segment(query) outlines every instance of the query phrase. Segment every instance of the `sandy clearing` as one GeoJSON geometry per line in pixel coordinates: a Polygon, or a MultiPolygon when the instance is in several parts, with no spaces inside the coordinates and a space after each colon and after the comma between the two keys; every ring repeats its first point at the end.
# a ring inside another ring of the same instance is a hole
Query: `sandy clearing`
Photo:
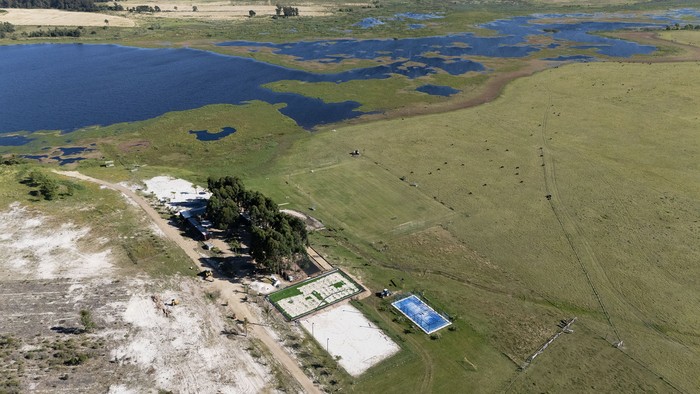
{"type": "Polygon", "coordinates": [[[103,242],[90,242],[92,248],[99,247],[97,251],[89,251],[80,244],[89,238],[90,227],[79,227],[69,221],[60,225],[46,224],[50,222],[50,218],[31,212],[17,203],[12,203],[6,211],[0,211],[0,221],[6,229],[12,229],[12,231],[5,231],[0,239],[0,265],[9,268],[1,275],[10,278],[18,274],[30,279],[83,278],[108,276],[113,272],[112,253],[103,242]]]}
{"type": "MultiPolygon", "coordinates": [[[[276,14],[275,9],[275,5],[264,5],[260,4],[250,5],[233,5],[229,2],[218,1],[216,2],[169,2],[165,3],[154,1],[127,1],[119,2],[126,8],[131,8],[141,5],[145,5],[153,7],[158,6],[163,12],[143,14],[134,14],[134,18],[143,16],[163,18],[185,18],[208,19],[235,19],[248,18],[250,9],[256,12],[256,17],[270,17],[276,14]],[[197,6],[197,12],[192,11],[193,6],[197,6]]],[[[331,15],[333,10],[338,7],[305,4],[295,5],[299,9],[300,17],[309,16],[314,17],[331,15]]]]}
{"type": "Polygon", "coordinates": [[[298,211],[287,209],[281,209],[280,212],[296,217],[300,219],[305,222],[308,231],[316,231],[321,230],[326,228],[321,221],[307,214],[298,211]]]}
{"type": "Polygon", "coordinates": [[[327,348],[330,354],[334,357],[340,356],[339,363],[351,376],[359,376],[369,368],[399,351],[399,347],[377,327],[370,322],[361,312],[351,305],[345,303],[309,317],[300,320],[300,324],[310,333],[322,347],[327,348]]]}
{"type": "Polygon", "coordinates": [[[268,283],[265,283],[257,281],[252,281],[249,285],[249,289],[258,293],[258,294],[262,294],[266,295],[278,289],[268,283]]]}
{"type": "MultiPolygon", "coordinates": [[[[259,363],[244,349],[247,341],[231,339],[220,333],[227,328],[216,303],[207,302],[202,290],[195,279],[180,279],[178,284],[172,284],[163,291],[152,293],[154,285],[148,282],[132,290],[131,298],[125,303],[113,303],[113,307],[122,320],[130,325],[127,341],[111,351],[110,358],[120,365],[133,365],[148,373],[157,388],[179,392],[218,393],[255,393],[271,389],[271,373],[268,368],[259,363]],[[167,307],[171,314],[167,318],[150,297],[154,294],[158,295],[166,302],[175,297],[181,303],[173,307],[167,307]]],[[[128,392],[131,388],[129,384],[111,387],[111,392],[128,392]]]]}
{"type": "Polygon", "coordinates": [[[166,205],[172,209],[179,211],[189,209],[194,205],[199,206],[204,205],[205,201],[211,197],[211,193],[207,191],[204,187],[197,186],[186,180],[173,178],[168,176],[159,176],[143,181],[146,187],[143,191],[154,195],[160,201],[167,201],[166,205]]]}
{"type": "Polygon", "coordinates": [[[78,12],[49,9],[3,9],[8,12],[0,15],[0,22],[9,22],[15,25],[59,26],[105,26],[105,18],[109,21],[108,25],[118,27],[132,27],[136,25],[134,20],[124,17],[99,13],[78,12]]]}

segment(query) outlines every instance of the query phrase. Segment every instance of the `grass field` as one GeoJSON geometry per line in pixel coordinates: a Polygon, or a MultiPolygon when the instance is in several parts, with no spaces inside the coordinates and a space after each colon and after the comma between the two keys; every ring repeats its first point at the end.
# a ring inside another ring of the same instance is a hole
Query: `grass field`
{"type": "Polygon", "coordinates": [[[677,31],[664,31],[659,34],[661,38],[675,42],[695,46],[700,46],[700,31],[694,30],[695,31],[685,30],[679,30],[677,31]]]}
{"type": "MultiPolygon", "coordinates": [[[[621,338],[626,346],[614,358],[620,367],[613,373],[597,363],[570,364],[554,379],[536,363],[522,377],[511,371],[507,357],[501,367],[505,381],[513,377],[513,387],[525,390],[524,381],[542,382],[545,392],[571,384],[612,380],[622,388],[653,387],[667,381],[685,391],[697,386],[692,370],[698,367],[697,315],[691,312],[700,295],[697,291],[697,218],[700,190],[692,175],[698,173],[698,142],[692,125],[696,122],[694,87],[700,84],[690,64],[579,64],[548,71],[515,82],[495,102],[464,111],[353,126],[299,140],[278,163],[277,178],[253,180],[262,187],[280,191],[301,209],[315,204],[317,216],[337,230],[321,241],[330,248],[346,248],[372,263],[358,268],[370,282],[385,288],[389,279],[404,276],[403,288],[423,288],[474,329],[481,340],[520,362],[555,330],[554,324],[563,317],[579,316],[581,328],[570,343],[585,359],[601,357],[621,338]],[[405,232],[394,232],[387,219],[402,214],[418,223],[405,232]],[[650,76],[663,71],[666,76],[664,84],[655,83],[650,76]],[[364,154],[354,159],[346,153],[357,146],[364,154]],[[403,176],[420,186],[414,189],[398,178],[403,176]],[[301,165],[299,175],[284,176],[301,165]],[[403,194],[403,204],[390,196],[403,194]],[[544,195],[553,194],[551,203],[544,195]]],[[[430,342],[427,350],[434,366],[441,366],[449,356],[430,342]]],[[[350,255],[339,260],[353,267],[355,263],[350,255]]],[[[463,337],[462,331],[443,335],[463,337]]],[[[378,383],[367,379],[368,388],[378,383]]]]}

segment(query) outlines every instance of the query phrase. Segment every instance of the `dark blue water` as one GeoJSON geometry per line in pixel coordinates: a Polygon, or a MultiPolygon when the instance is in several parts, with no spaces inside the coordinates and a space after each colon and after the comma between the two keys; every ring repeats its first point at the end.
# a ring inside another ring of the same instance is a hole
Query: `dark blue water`
{"type": "Polygon", "coordinates": [[[207,130],[199,130],[201,131],[190,130],[189,133],[196,135],[196,139],[202,141],[216,141],[221,139],[236,132],[236,129],[229,127],[224,127],[220,131],[215,133],[211,133],[207,130]]]}
{"type": "MultiPolygon", "coordinates": [[[[103,125],[149,119],[167,112],[191,109],[214,103],[241,104],[250,100],[261,100],[272,104],[283,103],[287,106],[280,111],[295,120],[301,127],[310,128],[320,124],[335,122],[361,115],[356,102],[329,103],[295,94],[274,92],[260,86],[267,83],[287,79],[312,82],[331,81],[344,81],[368,78],[387,78],[392,71],[391,66],[363,71],[353,70],[338,74],[316,74],[286,68],[243,58],[219,55],[209,52],[186,49],[145,49],[108,45],[90,45],[70,44],[62,45],[40,44],[0,47],[0,124],[0,132],[51,130],[71,131],[89,125],[103,125]]],[[[21,138],[9,137],[13,141],[20,142],[21,138]]]]}
{"type": "Polygon", "coordinates": [[[545,58],[542,60],[559,61],[591,61],[596,60],[595,57],[584,55],[571,55],[569,56],[563,55],[560,56],[551,58],[545,58]]]}
{"type": "MultiPolygon", "coordinates": [[[[279,111],[309,130],[321,124],[337,122],[362,115],[357,102],[330,103],[296,94],[274,92],[261,86],[275,81],[290,80],[309,82],[340,82],[369,79],[384,79],[396,74],[414,78],[440,73],[459,75],[469,72],[486,72],[483,65],[468,58],[474,56],[509,58],[534,56],[543,49],[566,45],[582,51],[552,60],[578,60],[577,56],[589,56],[593,53],[621,57],[651,53],[656,48],[626,41],[598,36],[592,32],[652,26],[658,28],[673,21],[672,16],[663,16],[657,25],[630,21],[604,22],[590,20],[591,15],[581,14],[582,22],[537,24],[537,19],[554,15],[518,17],[490,22],[482,26],[497,31],[497,36],[482,37],[467,33],[444,36],[397,39],[307,41],[279,44],[241,41],[225,43],[220,45],[246,47],[252,51],[265,47],[277,54],[291,56],[300,61],[335,63],[348,59],[382,59],[382,64],[333,74],[322,74],[290,69],[250,59],[189,49],[142,49],[111,45],[49,44],[2,46],[0,52],[0,134],[20,131],[59,130],[67,132],[91,125],[106,125],[150,119],[168,112],[192,109],[216,103],[242,104],[253,99],[285,106],[279,111]],[[543,44],[528,44],[528,38],[545,35],[556,41],[543,44]]],[[[21,145],[31,140],[31,135],[0,137],[0,145],[21,145]]],[[[675,10],[684,15],[693,13],[675,10]]]]}
{"type": "Polygon", "coordinates": [[[88,152],[94,150],[87,147],[61,147],[57,148],[62,152],[62,155],[73,155],[85,152],[88,152]]]}
{"type": "MultiPolygon", "coordinates": [[[[21,146],[26,144],[30,142],[32,139],[24,136],[1,136],[0,134],[0,146],[21,146]]],[[[0,124],[2,122],[1,118],[0,120],[0,124]]]]}
{"type": "Polygon", "coordinates": [[[362,28],[365,29],[385,24],[385,23],[378,19],[373,17],[369,17],[362,20],[353,25],[353,26],[357,26],[362,28]]]}
{"type": "Polygon", "coordinates": [[[56,161],[61,166],[68,164],[75,163],[86,159],[82,157],[76,157],[64,158],[59,156],[55,156],[49,157],[49,155],[21,155],[19,156],[27,159],[40,161],[40,160],[49,158],[56,161]]]}
{"type": "Polygon", "coordinates": [[[448,86],[444,86],[427,84],[416,88],[416,90],[425,93],[432,95],[446,96],[450,96],[461,91],[448,86]]]}

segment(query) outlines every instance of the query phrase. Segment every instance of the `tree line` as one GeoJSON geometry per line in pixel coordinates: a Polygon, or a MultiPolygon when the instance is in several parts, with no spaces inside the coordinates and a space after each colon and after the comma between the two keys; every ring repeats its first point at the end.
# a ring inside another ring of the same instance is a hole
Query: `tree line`
{"type": "Polygon", "coordinates": [[[665,30],[700,30],[700,25],[698,25],[686,24],[682,26],[678,23],[673,24],[675,25],[667,25],[665,26],[665,30]]]}
{"type": "Polygon", "coordinates": [[[50,8],[75,11],[86,11],[88,12],[95,11],[99,8],[95,4],[95,0],[0,0],[0,8],[50,8]]]}
{"type": "Polygon", "coordinates": [[[212,194],[207,207],[206,215],[215,227],[221,229],[229,229],[240,224],[241,212],[246,219],[251,235],[250,255],[259,263],[270,272],[279,273],[284,269],[288,269],[291,262],[305,257],[308,243],[308,236],[304,222],[298,218],[287,215],[280,212],[277,204],[272,200],[259,192],[246,190],[239,177],[223,177],[218,179],[208,178],[208,188],[212,194]]]}
{"type": "Polygon", "coordinates": [[[29,32],[27,37],[80,37],[82,33],[82,28],[60,28],[56,27],[56,28],[45,30],[41,29],[29,32]]]}
{"type": "Polygon", "coordinates": [[[275,9],[276,13],[275,17],[288,17],[299,16],[299,9],[295,7],[277,4],[275,9]]]}

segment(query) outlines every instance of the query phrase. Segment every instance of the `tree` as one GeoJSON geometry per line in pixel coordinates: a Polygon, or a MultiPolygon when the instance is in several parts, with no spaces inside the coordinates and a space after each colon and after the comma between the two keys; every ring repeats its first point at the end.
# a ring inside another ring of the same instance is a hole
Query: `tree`
{"type": "Polygon", "coordinates": [[[59,188],[57,182],[53,179],[45,178],[39,186],[39,194],[43,196],[47,200],[52,200],[58,196],[58,190],[59,188]]]}
{"type": "Polygon", "coordinates": [[[91,312],[88,310],[84,309],[80,311],[80,320],[85,332],[89,332],[93,330],[96,326],[96,325],[93,320],[91,312]]]}
{"type": "Polygon", "coordinates": [[[308,236],[304,222],[297,218],[281,213],[277,204],[271,199],[259,192],[246,190],[239,178],[235,177],[226,177],[217,179],[210,178],[207,183],[212,196],[207,207],[207,216],[217,228],[224,229],[230,228],[238,222],[239,212],[244,211],[249,219],[249,230],[251,234],[251,256],[263,267],[269,271],[278,273],[288,266],[289,261],[306,254],[306,247],[308,243],[308,236]]]}
{"type": "Polygon", "coordinates": [[[193,12],[197,12],[198,11],[198,7],[195,5],[196,6],[192,6],[192,10],[193,12]]]}
{"type": "Polygon", "coordinates": [[[256,12],[253,10],[249,10],[249,17],[251,18],[256,16],[256,12]]]}

